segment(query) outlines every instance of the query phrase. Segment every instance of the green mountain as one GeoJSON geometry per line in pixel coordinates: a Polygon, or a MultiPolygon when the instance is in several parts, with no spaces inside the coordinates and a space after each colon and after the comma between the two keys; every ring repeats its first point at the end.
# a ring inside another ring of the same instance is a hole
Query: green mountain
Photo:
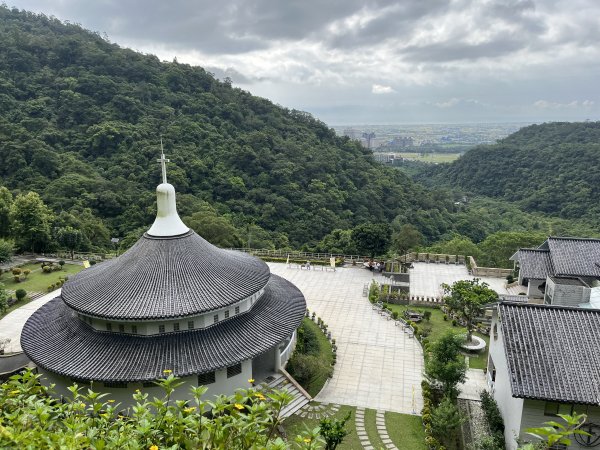
{"type": "MultiPolygon", "coordinates": [[[[429,192],[398,171],[380,166],[358,143],[336,136],[334,131],[305,112],[287,109],[220,81],[202,68],[171,62],[160,62],[156,57],[124,49],[80,27],[46,17],[1,6],[0,15],[0,182],[15,195],[36,191],[58,219],[58,225],[72,236],[74,229],[88,230],[95,220],[103,226],[89,237],[92,246],[106,246],[108,235],[122,237],[151,223],[154,212],[154,189],[161,177],[158,163],[160,135],[171,162],[168,169],[169,181],[177,187],[180,213],[199,223],[208,220],[219,230],[231,230],[230,245],[243,244],[299,247],[314,244],[334,229],[349,229],[364,222],[415,222],[429,242],[451,229],[451,200],[442,195],[429,192]]],[[[44,244],[30,244],[41,249],[44,244]]]]}
{"type": "Polygon", "coordinates": [[[438,166],[419,178],[432,180],[434,185],[441,186],[451,185],[476,194],[509,201],[525,211],[543,213],[550,216],[572,219],[582,219],[597,226],[597,220],[600,215],[600,204],[597,200],[600,195],[600,122],[579,123],[552,123],[528,126],[493,145],[480,146],[465,153],[461,158],[446,166],[438,166]]]}

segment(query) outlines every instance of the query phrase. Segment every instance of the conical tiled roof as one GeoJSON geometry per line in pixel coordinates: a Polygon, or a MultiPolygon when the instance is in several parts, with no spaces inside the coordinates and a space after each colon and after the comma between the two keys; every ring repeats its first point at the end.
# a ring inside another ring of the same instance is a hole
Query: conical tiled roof
{"type": "Polygon", "coordinates": [[[269,279],[270,273],[268,266],[259,259],[243,253],[220,249],[211,244],[191,230],[180,236],[154,237],[146,233],[131,249],[116,259],[96,265],[78,274],[63,287],[62,298],[67,305],[79,312],[101,318],[119,320],[144,320],[174,318],[196,315],[231,305],[250,296],[264,288],[269,279]]]}

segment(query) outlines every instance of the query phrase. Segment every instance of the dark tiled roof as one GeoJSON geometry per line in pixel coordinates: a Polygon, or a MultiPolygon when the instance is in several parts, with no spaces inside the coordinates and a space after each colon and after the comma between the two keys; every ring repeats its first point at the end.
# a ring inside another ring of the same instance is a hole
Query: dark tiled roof
{"type": "Polygon", "coordinates": [[[62,299],[75,310],[95,316],[110,319],[152,319],[189,316],[224,307],[243,299],[260,290],[268,281],[270,274],[268,267],[264,262],[247,254],[217,248],[192,231],[181,236],[158,238],[145,235],[129,250],[118,258],[94,266],[81,272],[66,283],[62,291],[62,299]]]}
{"type": "Polygon", "coordinates": [[[545,279],[549,275],[553,275],[553,270],[549,251],[538,249],[531,249],[521,248],[509,259],[519,261],[520,275],[522,278],[533,279],[545,279]]]}
{"type": "Polygon", "coordinates": [[[600,310],[583,309],[540,305],[503,303],[499,307],[505,351],[512,391],[514,397],[584,404],[600,405],[600,324],[600,310]]]}
{"type": "Polygon", "coordinates": [[[550,251],[550,255],[554,269],[554,275],[563,276],[587,276],[600,277],[600,240],[596,239],[566,238],[548,237],[547,244],[550,251]]]}
{"type": "Polygon", "coordinates": [[[306,304],[302,293],[290,282],[273,275],[261,298],[250,311],[205,329],[145,337],[95,331],[79,319],[76,314],[63,303],[59,297],[40,308],[26,323],[21,336],[22,347],[31,360],[41,367],[64,376],[101,381],[131,381],[152,380],[162,377],[164,369],[171,369],[176,376],[183,376],[225,368],[261,354],[291,335],[299,325],[305,312],[306,304]]]}

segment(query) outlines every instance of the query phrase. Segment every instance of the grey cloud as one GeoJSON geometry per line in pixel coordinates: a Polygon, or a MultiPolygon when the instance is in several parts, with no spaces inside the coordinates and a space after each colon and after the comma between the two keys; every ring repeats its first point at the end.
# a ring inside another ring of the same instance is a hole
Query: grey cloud
{"type": "Polygon", "coordinates": [[[410,46],[399,51],[399,55],[403,57],[406,61],[415,62],[434,62],[439,63],[464,60],[475,60],[483,58],[493,58],[507,55],[527,47],[527,42],[507,36],[501,39],[496,40],[479,44],[473,44],[458,42],[445,42],[422,46],[410,46]]]}

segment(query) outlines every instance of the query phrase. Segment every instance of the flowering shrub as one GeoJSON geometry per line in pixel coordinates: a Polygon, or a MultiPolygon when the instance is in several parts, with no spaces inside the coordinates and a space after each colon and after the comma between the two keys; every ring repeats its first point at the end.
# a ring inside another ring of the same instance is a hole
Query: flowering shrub
{"type": "MultiPolygon", "coordinates": [[[[255,389],[238,390],[233,396],[216,396],[214,401],[202,400],[206,387],[192,388],[192,401],[172,401],[171,395],[180,382],[170,373],[156,383],[164,390],[164,397],[149,399],[147,393],[138,390],[133,395],[136,405],[124,411],[108,395],[75,385],[69,388],[72,395],[61,402],[50,396],[47,388],[39,383],[39,376],[29,370],[21,375],[16,375],[0,386],[0,403],[2,410],[0,417],[0,449],[40,448],[97,449],[151,450],[170,449],[264,449],[281,450],[291,448],[289,444],[276,435],[279,413],[290,400],[288,392],[263,393],[255,389]]],[[[318,437],[318,428],[297,437],[294,449],[321,449],[322,440],[318,437]]]]}

